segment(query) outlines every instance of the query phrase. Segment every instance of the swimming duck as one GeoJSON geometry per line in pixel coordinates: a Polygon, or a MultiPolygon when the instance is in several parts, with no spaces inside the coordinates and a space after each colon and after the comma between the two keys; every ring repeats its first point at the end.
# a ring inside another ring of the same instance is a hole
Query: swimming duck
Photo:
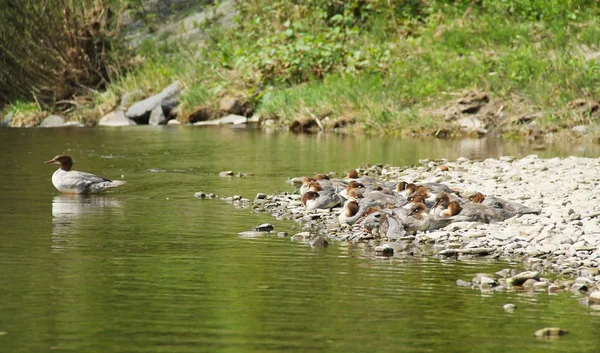
{"type": "Polygon", "coordinates": [[[72,170],[73,162],[72,158],[68,155],[58,155],[52,159],[44,162],[48,164],[59,164],[60,168],[53,173],[52,182],[58,191],[65,193],[75,193],[80,194],[97,193],[102,192],[110,188],[114,188],[122,185],[126,183],[125,181],[117,180],[112,180],[88,173],[72,170]]]}

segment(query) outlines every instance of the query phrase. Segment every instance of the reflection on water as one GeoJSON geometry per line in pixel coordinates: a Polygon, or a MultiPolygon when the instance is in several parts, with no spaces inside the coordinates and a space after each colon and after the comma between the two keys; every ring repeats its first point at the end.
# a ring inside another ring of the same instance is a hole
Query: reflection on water
{"type": "Polygon", "coordinates": [[[72,228],[76,226],[82,219],[97,214],[107,212],[113,212],[116,210],[122,210],[123,205],[123,201],[111,195],[99,195],[95,194],[91,195],[77,194],[61,194],[53,198],[52,203],[52,221],[53,225],[52,234],[59,238],[53,238],[53,248],[61,248],[65,240],[61,237],[73,232],[72,228]]]}

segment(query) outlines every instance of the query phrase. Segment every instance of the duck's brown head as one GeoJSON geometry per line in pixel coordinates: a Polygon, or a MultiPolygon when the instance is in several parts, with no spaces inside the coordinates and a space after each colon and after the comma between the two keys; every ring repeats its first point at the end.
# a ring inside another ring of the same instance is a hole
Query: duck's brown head
{"type": "Polygon", "coordinates": [[[414,183],[410,183],[406,185],[405,190],[408,190],[409,195],[417,191],[417,187],[414,183]]]}
{"type": "Polygon", "coordinates": [[[469,200],[472,202],[477,203],[481,203],[485,200],[485,196],[481,193],[479,192],[477,192],[470,196],[469,195],[469,200]]]}
{"type": "Polygon", "coordinates": [[[353,201],[355,200],[348,202],[347,202],[344,207],[344,210],[346,217],[351,217],[355,216],[358,212],[360,208],[358,201],[353,201]]]}
{"type": "Polygon", "coordinates": [[[301,200],[303,205],[306,206],[306,203],[310,200],[311,200],[315,199],[319,197],[319,194],[316,192],[312,191],[308,191],[303,195],[301,200]]]}
{"type": "Polygon", "coordinates": [[[362,191],[358,188],[352,188],[354,189],[350,189],[348,192],[349,199],[358,199],[363,198],[363,196],[362,191]]]}
{"type": "Polygon", "coordinates": [[[449,206],[450,202],[449,196],[444,192],[440,192],[440,193],[436,195],[435,205],[432,207],[435,208],[441,206],[445,208],[446,208],[449,206]]]}
{"type": "Polygon", "coordinates": [[[408,183],[405,181],[401,181],[397,184],[396,189],[396,191],[399,192],[405,190],[406,190],[408,183]]]}
{"type": "Polygon", "coordinates": [[[428,187],[424,186],[420,186],[410,195],[413,195],[420,194],[425,196],[426,198],[430,196],[430,191],[428,187]]]}
{"type": "Polygon", "coordinates": [[[44,162],[47,164],[57,164],[61,165],[61,169],[65,170],[66,171],[70,171],[72,167],[73,163],[71,156],[67,155],[57,155],[52,159],[44,162]]]}
{"type": "Polygon", "coordinates": [[[309,183],[314,182],[317,180],[312,177],[305,177],[303,180],[302,184],[304,185],[308,185],[309,183]]]}
{"type": "Polygon", "coordinates": [[[416,204],[417,203],[422,203],[425,201],[426,197],[425,195],[418,193],[412,193],[401,206],[404,206],[410,203],[416,204]]]}
{"type": "Polygon", "coordinates": [[[347,190],[348,191],[355,188],[361,189],[360,188],[364,189],[365,188],[364,184],[360,183],[361,182],[355,181],[353,180],[348,183],[347,190]]]}
{"type": "Polygon", "coordinates": [[[457,215],[462,211],[462,207],[460,205],[457,201],[451,201],[448,206],[449,216],[453,216],[457,215]]]}
{"type": "Polygon", "coordinates": [[[359,175],[357,170],[352,170],[347,173],[347,178],[355,179],[359,178],[359,175]]]}
{"type": "Polygon", "coordinates": [[[415,204],[411,207],[410,213],[409,211],[409,216],[413,216],[417,218],[422,217],[421,213],[426,212],[427,209],[424,203],[420,202],[415,204]]]}
{"type": "Polygon", "coordinates": [[[328,175],[321,173],[317,173],[319,174],[315,174],[313,178],[318,181],[319,180],[330,180],[330,177],[328,175]]]}
{"type": "Polygon", "coordinates": [[[308,184],[308,187],[310,191],[319,192],[317,191],[322,191],[323,189],[321,185],[318,181],[313,181],[308,184]]]}

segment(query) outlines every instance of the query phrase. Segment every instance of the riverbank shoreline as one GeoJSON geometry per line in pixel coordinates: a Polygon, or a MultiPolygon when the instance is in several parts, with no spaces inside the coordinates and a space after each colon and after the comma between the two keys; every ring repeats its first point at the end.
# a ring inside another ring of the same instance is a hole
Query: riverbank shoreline
{"type": "Polygon", "coordinates": [[[574,101],[561,113],[578,117],[567,122],[542,125],[535,123],[545,114],[532,112],[532,108],[517,102],[510,102],[500,98],[492,98],[491,94],[475,90],[465,91],[455,99],[443,101],[428,107],[416,108],[401,114],[421,116],[411,124],[395,122],[380,126],[374,126],[352,115],[343,116],[306,114],[290,120],[269,112],[259,110],[240,97],[223,97],[216,108],[196,107],[191,115],[182,118],[179,99],[186,94],[182,82],[175,81],[160,92],[142,99],[139,94],[125,94],[118,105],[112,107],[108,113],[97,107],[101,112],[92,113],[88,111],[89,115],[65,114],[55,114],[45,111],[27,111],[6,114],[2,119],[0,126],[16,128],[115,127],[146,125],[221,126],[226,125],[250,125],[271,130],[290,131],[297,133],[339,133],[354,135],[441,138],[506,138],[526,140],[538,144],[540,149],[554,141],[581,141],[598,143],[600,139],[600,126],[588,119],[600,110],[600,106],[596,102],[585,100],[574,101]],[[580,125],[573,125],[578,120],[580,125]]]}
{"type": "MultiPolygon", "coordinates": [[[[439,160],[421,160],[419,166],[401,167],[377,165],[359,169],[360,175],[384,182],[412,181],[416,183],[434,182],[443,183],[465,195],[476,191],[541,210],[540,214],[526,214],[491,223],[468,221],[452,223],[445,227],[391,239],[362,224],[350,226],[340,224],[337,218],[342,209],[307,211],[300,201],[300,195],[296,192],[258,195],[254,201],[241,198],[227,199],[238,207],[250,207],[256,212],[268,212],[278,219],[291,219],[299,223],[300,232],[291,236],[292,240],[303,241],[317,247],[326,245],[330,240],[364,246],[367,256],[435,256],[445,261],[482,259],[495,259],[519,263],[525,272],[507,269],[494,274],[479,274],[467,281],[457,278],[457,285],[488,291],[520,290],[554,293],[568,291],[583,296],[583,301],[592,305],[600,300],[600,276],[598,270],[600,263],[600,226],[599,222],[600,208],[594,201],[600,197],[599,181],[597,177],[600,173],[600,159],[574,157],[543,159],[531,155],[521,159],[507,156],[496,159],[490,158],[478,161],[460,158],[455,161],[439,160]]],[[[240,236],[263,236],[268,234],[259,229],[255,232],[246,232],[240,236]]]]}

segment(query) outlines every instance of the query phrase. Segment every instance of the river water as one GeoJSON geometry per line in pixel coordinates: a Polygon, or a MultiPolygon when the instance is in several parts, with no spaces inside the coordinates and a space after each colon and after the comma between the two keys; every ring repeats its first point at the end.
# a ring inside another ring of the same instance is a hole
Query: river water
{"type": "Polygon", "coordinates": [[[197,200],[193,196],[196,191],[212,192],[224,197],[239,194],[252,199],[257,192],[294,191],[285,181],[288,177],[334,171],[338,173],[369,163],[414,164],[421,158],[482,158],[536,153],[542,157],[569,155],[600,156],[599,146],[570,144],[536,152],[529,143],[476,140],[433,140],[360,138],[337,135],[298,135],[241,128],[135,127],[118,129],[0,129],[1,163],[0,182],[0,352],[367,352],[598,352],[600,318],[570,293],[555,295],[508,292],[488,294],[455,286],[456,278],[469,279],[475,274],[519,265],[500,262],[451,262],[425,257],[366,258],[361,247],[335,243],[323,250],[275,236],[255,239],[240,238],[237,234],[263,222],[273,223],[277,231],[296,232],[295,224],[234,207],[220,200],[197,200]],[[81,198],[58,194],[49,180],[56,167],[41,163],[61,153],[72,154],[77,169],[129,182],[115,192],[81,198]],[[558,340],[535,339],[533,332],[546,326],[558,326],[571,332],[558,340]],[[245,178],[222,178],[217,175],[222,170],[255,174],[245,178]],[[506,302],[518,305],[514,313],[503,312],[506,302]]]}

